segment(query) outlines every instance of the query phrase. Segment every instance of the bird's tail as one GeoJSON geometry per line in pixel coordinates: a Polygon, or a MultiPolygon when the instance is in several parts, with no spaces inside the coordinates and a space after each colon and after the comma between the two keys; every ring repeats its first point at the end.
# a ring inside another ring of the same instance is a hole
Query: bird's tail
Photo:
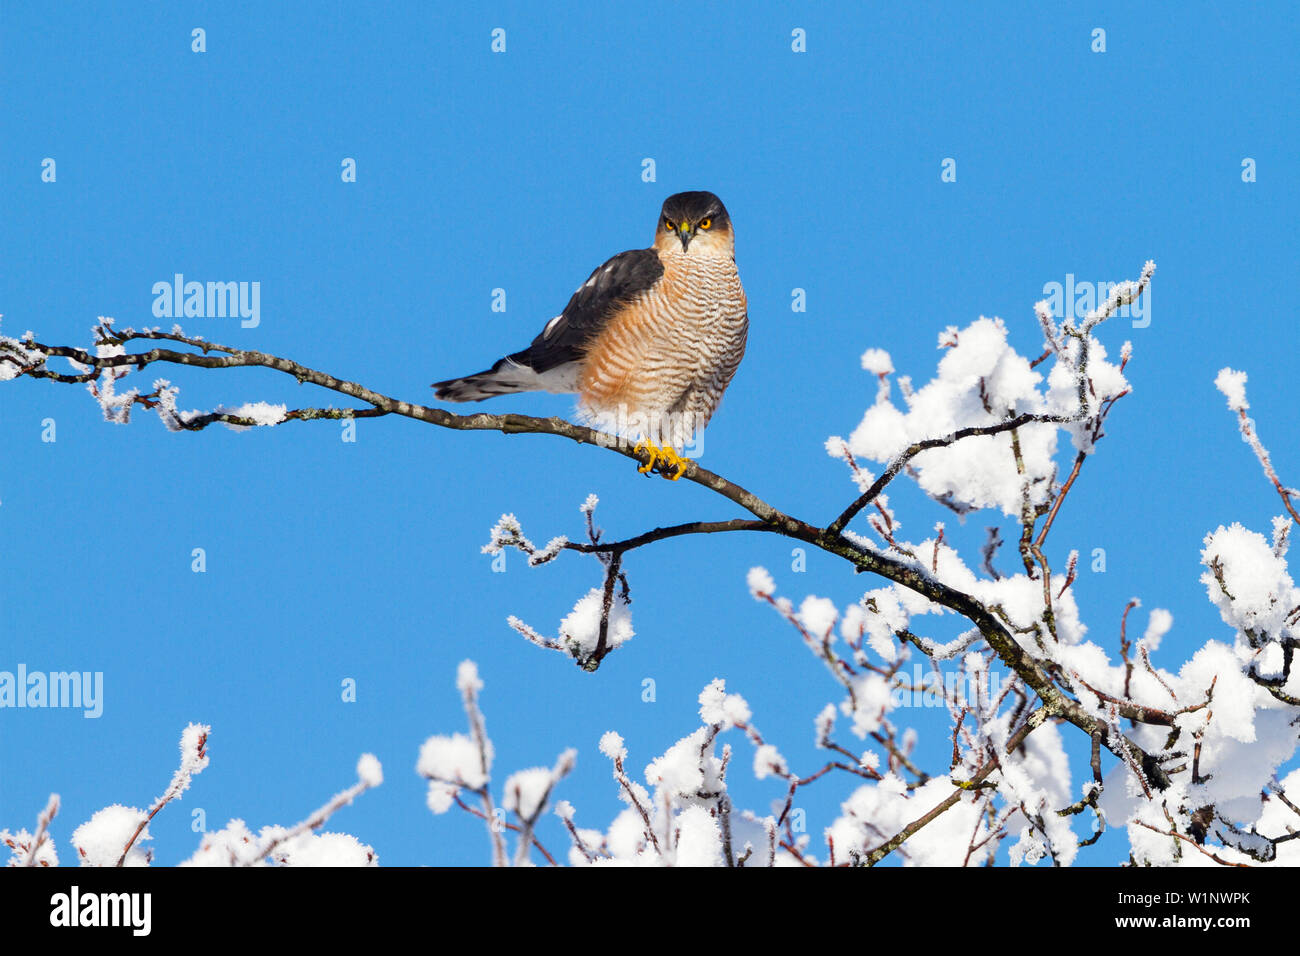
{"type": "Polygon", "coordinates": [[[436,399],[457,402],[479,401],[499,395],[547,388],[537,372],[506,357],[500,360],[490,369],[469,376],[433,383],[436,399]]]}

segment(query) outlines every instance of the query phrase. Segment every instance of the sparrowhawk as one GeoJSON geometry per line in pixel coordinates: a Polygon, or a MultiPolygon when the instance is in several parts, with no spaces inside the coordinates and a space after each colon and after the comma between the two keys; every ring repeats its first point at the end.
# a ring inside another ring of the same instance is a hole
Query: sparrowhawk
{"type": "Polygon", "coordinates": [[[687,469],[688,461],[676,454],[712,417],[744,354],[747,335],[747,302],[735,264],[733,223],[720,199],[711,192],[693,191],[674,194],[663,203],[652,248],[622,252],[598,267],[573,295],[561,314],[550,320],[527,348],[502,358],[485,372],[433,384],[439,399],[456,402],[473,401],[519,391],[577,392],[580,419],[596,427],[639,443],[650,455],[641,472],[653,469],[676,481],[687,469]]]}

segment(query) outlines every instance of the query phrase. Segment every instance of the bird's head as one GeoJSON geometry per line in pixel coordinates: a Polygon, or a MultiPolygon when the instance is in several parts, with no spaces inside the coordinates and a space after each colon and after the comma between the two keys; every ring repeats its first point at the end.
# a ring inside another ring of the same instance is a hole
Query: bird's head
{"type": "Polygon", "coordinates": [[[664,201],[656,233],[655,246],[661,253],[697,256],[734,256],[734,237],[730,218],[724,205],[715,194],[705,191],[691,191],[674,194],[664,201]]]}

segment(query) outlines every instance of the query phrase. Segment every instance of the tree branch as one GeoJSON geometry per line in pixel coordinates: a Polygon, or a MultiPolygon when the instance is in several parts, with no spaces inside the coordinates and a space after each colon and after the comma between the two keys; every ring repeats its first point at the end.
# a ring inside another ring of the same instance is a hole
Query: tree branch
{"type": "MultiPolygon", "coordinates": [[[[841,531],[916,454],[973,436],[1004,433],[1031,423],[1062,424],[1093,417],[1082,412],[1079,416],[1023,414],[996,424],[960,429],[947,436],[917,442],[891,463],[883,475],[825,529],[791,516],[734,482],[691,461],[681,476],[731,501],[759,519],[691,523],[654,530],[616,544],[565,544],[575,550],[609,555],[615,564],[624,552],[659,540],[683,535],[739,530],[773,533],[804,542],[905,587],[969,619],[1005,665],[1012,669],[1042,700],[1046,716],[1062,718],[1101,742],[1121,759],[1138,765],[1161,790],[1169,780],[1154,758],[1062,692],[1038,662],[984,603],[939,581],[921,562],[897,558],[850,540],[841,531]]],[[[366,403],[369,409],[306,408],[284,413],[282,421],[396,415],[455,430],[499,431],[504,434],[547,434],[602,447],[644,464],[649,455],[620,438],[560,419],[508,414],[460,415],[393,397],[276,355],[232,348],[174,332],[115,330],[107,322],[97,327],[97,355],[80,348],[0,338],[0,360],[17,366],[16,377],[48,378],[63,383],[92,383],[93,371],[140,370],[157,363],[216,369],[263,367],[366,403]],[[156,347],[137,353],[124,352],[125,345],[144,339],[185,345],[196,352],[156,347]],[[65,357],[79,370],[72,376],[45,369],[49,357],[65,357]]],[[[217,421],[242,425],[274,424],[219,412],[189,417],[174,413],[178,427],[195,430],[217,421]]],[[[1146,709],[1122,703],[1119,714],[1136,721],[1148,716],[1146,709]]],[[[606,580],[605,605],[609,605],[613,577],[606,580]]]]}

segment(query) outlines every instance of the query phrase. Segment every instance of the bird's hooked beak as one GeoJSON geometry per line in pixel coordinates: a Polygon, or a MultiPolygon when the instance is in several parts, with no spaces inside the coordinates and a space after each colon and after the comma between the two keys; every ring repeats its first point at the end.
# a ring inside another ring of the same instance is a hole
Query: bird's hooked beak
{"type": "Polygon", "coordinates": [[[678,224],[678,237],[682,244],[683,252],[687,251],[690,242],[695,234],[695,230],[693,226],[684,220],[678,224]]]}

